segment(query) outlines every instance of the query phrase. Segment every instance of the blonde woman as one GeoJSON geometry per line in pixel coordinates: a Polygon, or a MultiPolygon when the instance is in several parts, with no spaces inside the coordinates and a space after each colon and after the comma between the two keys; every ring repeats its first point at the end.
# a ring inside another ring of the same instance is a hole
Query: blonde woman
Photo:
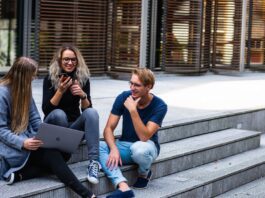
{"type": "Polygon", "coordinates": [[[82,197],[95,197],[89,190],[82,185],[69,168],[65,162],[70,158],[70,154],[62,153],[55,149],[48,149],[40,148],[42,142],[34,137],[38,129],[41,122],[41,119],[32,96],[32,88],[31,83],[37,72],[37,63],[32,59],[25,57],[19,57],[14,63],[7,74],[0,80],[0,154],[0,179],[6,180],[8,184],[40,176],[47,173],[53,173],[66,185],[82,197]]]}
{"type": "Polygon", "coordinates": [[[89,164],[87,170],[87,178],[91,183],[96,184],[99,182],[98,178],[98,174],[100,167],[98,160],[99,152],[99,117],[97,111],[92,106],[90,91],[89,70],[79,50],[74,46],[66,44],[59,48],[52,59],[49,69],[49,74],[45,77],[43,85],[43,92],[42,109],[44,113],[44,122],[84,131],[85,133],[85,137],[88,153],[89,164]]]}

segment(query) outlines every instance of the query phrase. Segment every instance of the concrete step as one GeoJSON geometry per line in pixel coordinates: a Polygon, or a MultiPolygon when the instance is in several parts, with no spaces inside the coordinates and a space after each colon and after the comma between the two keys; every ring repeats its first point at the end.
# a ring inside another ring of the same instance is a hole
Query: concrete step
{"type": "MultiPolygon", "coordinates": [[[[265,176],[264,178],[258,179],[246,184],[225,193],[216,197],[220,198],[260,198],[264,198],[265,196],[265,176]]],[[[260,140],[261,147],[265,147],[265,133],[261,134],[261,142],[260,140]]]]}
{"type": "Polygon", "coordinates": [[[82,141],[78,147],[78,148],[72,155],[69,161],[68,160],[68,164],[72,164],[74,163],[88,160],[88,153],[85,140],[83,141],[82,141]]]}
{"type": "Polygon", "coordinates": [[[216,197],[217,198],[264,198],[265,196],[265,178],[261,178],[261,179],[256,180],[241,186],[216,197]]]}
{"type": "MultiPolygon", "coordinates": [[[[249,151],[233,156],[191,169],[152,180],[148,188],[144,190],[134,190],[135,194],[137,198],[149,197],[162,198],[172,197],[181,198],[202,198],[215,197],[219,194],[218,198],[227,198],[231,197],[236,198],[243,198],[247,197],[258,198],[265,198],[265,179],[260,180],[251,183],[245,186],[235,193],[224,193],[230,190],[259,178],[265,175],[265,146],[254,150],[249,151]],[[226,194],[219,195],[223,193],[226,194]]],[[[99,198],[103,198],[107,194],[99,196],[99,198]]]]}
{"type": "MultiPolygon", "coordinates": [[[[240,112],[227,112],[222,115],[210,116],[200,117],[196,119],[192,118],[191,119],[179,120],[178,123],[172,124],[170,122],[166,122],[160,130],[158,134],[160,143],[164,143],[196,136],[209,133],[227,129],[234,128],[249,130],[260,131],[264,131],[264,127],[262,123],[263,123],[265,116],[265,111],[261,109],[262,110],[247,110],[240,112]]],[[[117,135],[121,133],[120,131],[117,131],[117,135]]]]}
{"type": "MultiPolygon", "coordinates": [[[[260,129],[256,127],[261,125],[257,123],[263,123],[265,111],[248,111],[237,113],[232,113],[230,112],[226,114],[197,119],[192,119],[177,123],[178,124],[168,124],[164,126],[160,129],[158,134],[160,144],[165,143],[183,139],[200,135],[214,132],[227,129],[234,128],[262,131],[261,127],[260,129]]],[[[85,143],[86,142],[82,142],[79,147],[77,151],[73,154],[71,160],[70,158],[69,164],[77,162],[84,161],[88,159],[87,154],[87,149],[85,143]]],[[[121,133],[119,129],[115,131],[116,137],[119,137],[121,133]]]]}
{"type": "MultiPolygon", "coordinates": [[[[161,151],[160,155],[153,165],[152,167],[154,179],[195,167],[204,164],[246,151],[252,149],[259,147],[260,137],[260,133],[256,132],[236,129],[229,129],[223,131],[202,135],[177,141],[175,142],[165,143],[161,145],[161,151]]],[[[54,197],[74,197],[73,193],[61,183],[57,180],[50,177],[46,177],[44,178],[38,178],[27,181],[20,182],[10,186],[4,184],[0,187],[1,197],[40,197],[44,198],[53,196],[54,197]]],[[[100,173],[100,184],[93,186],[86,181],[86,171],[87,161],[76,163],[70,165],[73,171],[84,185],[88,185],[93,192],[97,194],[102,194],[113,190],[113,187],[103,173],[100,173]]],[[[131,184],[135,181],[136,175],[136,166],[134,165],[122,167],[124,174],[131,184]]]]}

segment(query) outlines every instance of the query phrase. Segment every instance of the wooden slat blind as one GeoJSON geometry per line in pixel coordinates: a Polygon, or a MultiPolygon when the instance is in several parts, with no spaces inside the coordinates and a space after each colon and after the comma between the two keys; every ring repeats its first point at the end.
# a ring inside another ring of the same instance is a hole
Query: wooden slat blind
{"type": "Polygon", "coordinates": [[[107,0],[101,0],[96,1],[90,0],[70,0],[66,1],[62,0],[41,0],[40,5],[40,16],[39,45],[39,61],[41,66],[47,67],[52,57],[55,50],[64,43],[74,43],[81,51],[92,74],[105,72],[106,68],[106,56],[107,20],[107,0]]]}
{"type": "MultiPolygon", "coordinates": [[[[38,61],[39,59],[39,38],[40,20],[40,6],[39,1],[33,1],[32,4],[31,16],[30,35],[30,46],[29,53],[32,58],[38,61]]],[[[48,70],[44,71],[47,72],[47,71],[48,70]]],[[[46,67],[48,66],[47,64],[46,67]]]]}
{"type": "Polygon", "coordinates": [[[214,11],[213,16],[213,31],[212,39],[213,37],[212,50],[212,67],[215,68],[234,69],[238,70],[240,62],[240,50],[241,34],[242,4],[242,0],[229,0],[231,1],[223,0],[215,0],[213,7],[214,11]]]}
{"type": "Polygon", "coordinates": [[[249,67],[253,69],[260,69],[264,70],[265,68],[265,2],[264,0],[260,1],[257,1],[253,0],[248,2],[250,3],[248,7],[250,10],[251,8],[251,18],[249,14],[248,19],[248,25],[250,25],[251,26],[250,31],[250,39],[248,42],[249,35],[247,35],[246,39],[246,43],[250,42],[250,51],[246,51],[251,54],[249,54],[249,67]]]}
{"type": "Polygon", "coordinates": [[[129,71],[133,68],[138,67],[139,62],[140,42],[141,18],[141,0],[118,0],[116,1],[111,1],[109,8],[109,22],[108,26],[109,28],[108,32],[109,32],[108,42],[109,46],[108,51],[108,64],[110,68],[110,71],[119,71],[124,72],[129,71]]]}
{"type": "Polygon", "coordinates": [[[177,72],[192,72],[196,71],[198,72],[202,70],[201,65],[201,33],[202,19],[201,15],[202,9],[202,5],[201,1],[189,0],[168,0],[164,2],[163,29],[162,59],[162,63],[164,66],[166,71],[177,72]]]}

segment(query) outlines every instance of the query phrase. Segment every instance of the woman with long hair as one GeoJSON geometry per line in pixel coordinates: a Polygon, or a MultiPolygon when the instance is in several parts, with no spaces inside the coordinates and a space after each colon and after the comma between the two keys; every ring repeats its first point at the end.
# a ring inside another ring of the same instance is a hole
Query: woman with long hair
{"type": "Polygon", "coordinates": [[[98,178],[98,174],[100,167],[98,160],[99,156],[99,117],[97,111],[92,106],[90,94],[90,83],[89,79],[90,73],[83,57],[79,49],[72,45],[68,44],[63,44],[56,52],[50,64],[49,73],[44,79],[43,86],[43,92],[42,109],[44,113],[44,122],[70,128],[84,131],[85,133],[84,137],[86,141],[88,159],[87,178],[91,183],[96,184],[99,182],[98,178]]]}
{"type": "Polygon", "coordinates": [[[44,143],[33,136],[35,136],[41,122],[40,116],[32,96],[32,81],[35,77],[37,73],[37,64],[33,59],[26,57],[19,57],[14,63],[6,75],[0,79],[0,153],[0,179],[5,180],[10,184],[15,182],[29,179],[49,173],[55,174],[65,185],[70,187],[74,191],[82,197],[96,197],[87,188],[82,185],[66,164],[66,161],[70,158],[70,154],[61,152],[56,149],[51,149],[39,148],[44,143]]]}

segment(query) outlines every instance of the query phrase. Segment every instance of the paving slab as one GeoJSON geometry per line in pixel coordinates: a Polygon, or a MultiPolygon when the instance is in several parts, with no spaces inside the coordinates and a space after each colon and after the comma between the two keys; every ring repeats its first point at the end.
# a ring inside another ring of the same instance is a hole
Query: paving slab
{"type": "MultiPolygon", "coordinates": [[[[263,90],[265,86],[265,73],[244,72],[240,75],[230,76],[218,75],[214,75],[211,73],[199,76],[186,76],[156,73],[156,82],[152,92],[162,98],[168,105],[168,112],[164,120],[163,126],[167,126],[199,119],[222,115],[226,115],[237,112],[256,109],[265,108],[265,92],[263,90]]],[[[111,108],[116,96],[123,91],[129,89],[128,80],[117,80],[106,77],[91,77],[91,94],[93,105],[98,111],[100,116],[100,133],[102,134],[111,108]]],[[[42,95],[42,85],[43,79],[37,79],[33,81],[33,94],[42,117],[44,116],[41,109],[42,95]]],[[[120,134],[120,124],[115,134],[120,134]]]]}

